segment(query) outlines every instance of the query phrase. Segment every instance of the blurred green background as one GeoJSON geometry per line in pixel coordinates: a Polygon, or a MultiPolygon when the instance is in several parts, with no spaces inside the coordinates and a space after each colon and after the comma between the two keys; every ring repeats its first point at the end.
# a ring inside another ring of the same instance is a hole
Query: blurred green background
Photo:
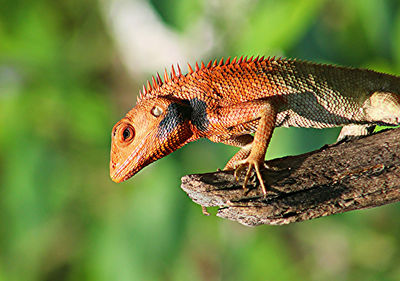
{"type": "MultiPolygon", "coordinates": [[[[108,168],[111,127],[135,104],[138,90],[151,75],[177,62],[182,63],[239,55],[276,55],[365,68],[400,74],[400,1],[346,0],[331,1],[307,0],[302,1],[154,0],[35,0],[2,0],[0,6],[0,280],[319,280],[400,280],[400,209],[397,203],[376,209],[353,212],[281,227],[264,226],[250,228],[212,216],[203,216],[200,207],[193,203],[180,188],[180,177],[186,174],[212,171],[223,166],[236,149],[206,141],[193,143],[148,167],[126,183],[116,184],[110,180],[108,168]]],[[[267,158],[306,152],[335,141],[338,129],[318,130],[289,128],[276,130],[267,158]]]]}

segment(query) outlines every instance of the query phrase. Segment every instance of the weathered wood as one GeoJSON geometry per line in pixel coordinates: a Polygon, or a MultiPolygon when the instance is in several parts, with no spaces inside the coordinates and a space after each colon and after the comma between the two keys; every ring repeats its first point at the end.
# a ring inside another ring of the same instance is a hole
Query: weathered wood
{"type": "Polygon", "coordinates": [[[305,154],[277,159],[266,162],[271,167],[275,167],[280,170],[265,170],[262,174],[269,191],[265,200],[261,196],[261,189],[249,186],[250,190],[246,192],[242,188],[240,184],[243,178],[236,182],[232,172],[221,171],[213,173],[189,175],[182,177],[182,188],[194,202],[206,207],[213,206],[220,206],[217,216],[235,221],[248,226],[254,226],[262,224],[280,225],[307,220],[323,216],[359,209],[369,208],[400,201],[400,128],[398,129],[385,131],[366,137],[342,143],[322,147],[321,149],[305,154]]]}

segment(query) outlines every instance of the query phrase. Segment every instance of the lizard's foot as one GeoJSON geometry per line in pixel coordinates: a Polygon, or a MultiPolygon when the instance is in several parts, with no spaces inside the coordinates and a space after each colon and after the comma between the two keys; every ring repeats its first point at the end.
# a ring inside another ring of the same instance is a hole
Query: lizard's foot
{"type": "Polygon", "coordinates": [[[243,183],[243,189],[247,190],[247,184],[250,178],[252,170],[254,169],[256,173],[258,179],[263,193],[263,197],[266,197],[266,188],[261,174],[260,167],[264,167],[264,163],[262,161],[261,165],[258,160],[251,158],[253,157],[249,157],[246,159],[242,160],[235,163],[235,167],[234,174],[236,181],[239,181],[239,176],[241,172],[247,168],[247,170],[243,183]]]}

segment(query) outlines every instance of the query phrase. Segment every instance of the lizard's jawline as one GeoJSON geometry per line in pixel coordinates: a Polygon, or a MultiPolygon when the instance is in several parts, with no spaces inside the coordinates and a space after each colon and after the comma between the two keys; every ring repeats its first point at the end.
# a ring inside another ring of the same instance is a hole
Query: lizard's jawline
{"type": "Polygon", "coordinates": [[[141,168],[139,169],[136,167],[141,167],[141,163],[144,161],[137,161],[141,159],[136,159],[139,155],[138,153],[142,148],[146,142],[147,138],[147,137],[142,140],[142,142],[136,148],[118,168],[111,174],[111,178],[114,182],[119,183],[129,179],[130,178],[138,172],[141,168]],[[139,163],[138,165],[127,172],[125,171],[127,167],[129,167],[130,162],[131,163],[139,163]]]}

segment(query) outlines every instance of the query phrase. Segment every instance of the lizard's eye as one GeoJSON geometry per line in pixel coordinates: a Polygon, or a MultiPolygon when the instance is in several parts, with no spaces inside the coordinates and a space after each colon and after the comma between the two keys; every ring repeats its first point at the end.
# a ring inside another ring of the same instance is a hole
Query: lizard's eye
{"type": "Polygon", "coordinates": [[[151,114],[156,117],[160,116],[163,112],[162,108],[161,108],[158,106],[154,106],[151,110],[151,114]]]}
{"type": "Polygon", "coordinates": [[[128,125],[124,128],[123,128],[121,136],[122,136],[122,141],[127,142],[133,139],[134,135],[134,130],[132,126],[130,125],[128,125]]]}

